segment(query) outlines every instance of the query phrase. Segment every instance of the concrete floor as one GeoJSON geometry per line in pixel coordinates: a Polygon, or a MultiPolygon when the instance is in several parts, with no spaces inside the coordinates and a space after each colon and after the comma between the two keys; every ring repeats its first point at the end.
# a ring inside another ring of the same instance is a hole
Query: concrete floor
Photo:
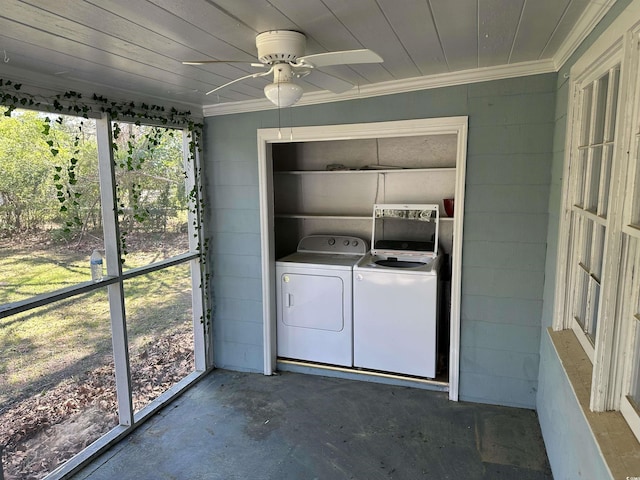
{"type": "Polygon", "coordinates": [[[73,480],[128,479],[144,480],[177,479],[243,479],[363,479],[487,479],[532,480],[552,478],[535,411],[448,401],[446,394],[410,388],[292,373],[269,377],[263,375],[216,370],[121,442],[74,476],[73,480]]]}

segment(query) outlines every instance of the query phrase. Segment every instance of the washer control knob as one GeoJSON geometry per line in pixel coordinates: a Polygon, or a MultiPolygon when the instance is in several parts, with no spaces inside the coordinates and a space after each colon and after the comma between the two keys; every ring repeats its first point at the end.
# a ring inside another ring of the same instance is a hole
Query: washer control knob
{"type": "Polygon", "coordinates": [[[350,240],[346,239],[343,241],[344,246],[348,246],[350,242],[348,241],[350,240]]]}
{"type": "Polygon", "coordinates": [[[330,238],[328,241],[328,244],[332,246],[335,244],[335,240],[334,238],[330,238]]]}
{"type": "Polygon", "coordinates": [[[359,242],[356,240],[355,239],[352,243],[352,246],[356,247],[357,245],[358,247],[359,242]]]}

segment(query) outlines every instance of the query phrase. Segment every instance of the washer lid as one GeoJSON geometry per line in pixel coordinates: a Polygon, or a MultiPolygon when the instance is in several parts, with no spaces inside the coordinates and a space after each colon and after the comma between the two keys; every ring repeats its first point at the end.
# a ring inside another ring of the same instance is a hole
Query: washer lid
{"type": "Polygon", "coordinates": [[[437,256],[438,243],[439,209],[438,204],[376,204],[373,209],[372,246],[372,253],[375,255],[408,257],[407,256],[433,257],[437,256]]]}

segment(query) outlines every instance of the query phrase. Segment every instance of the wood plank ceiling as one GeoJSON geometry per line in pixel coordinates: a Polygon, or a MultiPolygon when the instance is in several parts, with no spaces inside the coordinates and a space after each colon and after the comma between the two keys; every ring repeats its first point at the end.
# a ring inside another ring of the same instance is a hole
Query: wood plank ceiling
{"type": "Polygon", "coordinates": [[[256,61],[255,35],[266,30],[289,29],[303,32],[307,38],[306,54],[340,50],[370,48],[385,58],[383,64],[326,67],[299,81],[306,93],[324,91],[327,80],[332,76],[348,81],[360,88],[378,84],[387,85],[419,77],[530,62],[550,62],[565,52],[579,25],[583,30],[596,11],[600,17],[616,0],[387,0],[2,0],[0,17],[0,78],[15,80],[44,91],[65,91],[94,92],[117,98],[202,108],[207,105],[263,99],[262,87],[270,81],[266,78],[248,79],[210,96],[203,94],[221,84],[256,71],[248,65],[234,63],[199,66],[182,65],[181,60],[206,59],[256,61]]]}

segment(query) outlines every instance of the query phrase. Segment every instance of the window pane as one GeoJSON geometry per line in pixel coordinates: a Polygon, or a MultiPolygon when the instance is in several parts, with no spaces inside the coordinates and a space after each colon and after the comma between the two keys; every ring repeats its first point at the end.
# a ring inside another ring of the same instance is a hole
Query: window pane
{"type": "Polygon", "coordinates": [[[585,196],[585,187],[587,172],[587,164],[589,149],[587,148],[583,148],[578,151],[578,156],[576,168],[575,179],[576,183],[574,205],[584,208],[585,204],[584,194],[585,196]]]}
{"type": "Polygon", "coordinates": [[[583,265],[586,271],[591,271],[591,254],[592,242],[594,227],[594,222],[585,218],[581,218],[580,223],[581,227],[579,241],[583,242],[579,250],[579,255],[578,259],[579,263],[583,265]]]}
{"type": "Polygon", "coordinates": [[[613,157],[613,145],[609,144],[604,147],[604,156],[602,164],[602,177],[601,182],[602,188],[601,188],[598,211],[597,210],[598,215],[607,218],[609,201],[611,174],[611,168],[613,157]]]}
{"type": "Polygon", "coordinates": [[[584,331],[587,324],[587,310],[588,288],[588,284],[589,278],[588,273],[584,271],[581,267],[577,267],[575,276],[576,278],[576,284],[574,292],[574,313],[573,315],[576,320],[581,326],[584,331]]]}
{"type": "Polygon", "coordinates": [[[590,145],[590,132],[593,89],[592,85],[588,85],[582,92],[582,113],[579,145],[582,146],[590,145]]]}
{"type": "Polygon", "coordinates": [[[134,410],[138,411],[180,380],[195,370],[193,352],[194,352],[192,310],[191,279],[189,262],[126,280],[124,286],[132,383],[134,410]]]}
{"type": "Polygon", "coordinates": [[[640,352],[640,325],[638,325],[639,321],[635,320],[636,325],[635,330],[634,349],[635,355],[632,370],[632,379],[631,390],[630,395],[635,404],[636,408],[640,408],[640,355],[637,353],[640,352]]]}
{"type": "Polygon", "coordinates": [[[631,221],[632,225],[640,228],[640,134],[637,134],[635,140],[635,147],[632,158],[633,158],[635,165],[635,191],[631,192],[633,205],[632,210],[632,217],[631,221]]]}
{"type": "Polygon", "coordinates": [[[600,286],[593,278],[589,277],[589,289],[588,308],[585,331],[592,344],[595,344],[595,340],[598,323],[598,317],[600,294],[600,286]]]}
{"type": "Polygon", "coordinates": [[[94,249],[103,251],[103,235],[101,219],[95,124],[93,120],[67,116],[51,117],[32,111],[14,111],[11,117],[5,117],[0,109],[0,223],[0,304],[22,300],[37,294],[52,291],[91,279],[89,257],[94,249]]]}
{"type": "Polygon", "coordinates": [[[592,144],[602,144],[604,139],[605,117],[607,106],[608,85],[609,75],[607,74],[600,78],[597,82],[597,95],[595,109],[595,113],[593,139],[592,144]]]}
{"type": "Polygon", "coordinates": [[[604,252],[605,234],[606,230],[604,226],[600,225],[595,225],[595,232],[593,244],[591,273],[595,276],[598,282],[600,282],[602,275],[602,271],[604,256],[604,252]]]}
{"type": "Polygon", "coordinates": [[[139,126],[129,123],[113,123],[114,135],[117,191],[121,240],[125,269],[147,265],[188,251],[188,209],[183,156],[182,130],[145,126],[139,126]]]}
{"type": "Polygon", "coordinates": [[[640,271],[640,240],[624,235],[623,244],[622,267],[620,281],[620,289],[623,293],[621,297],[623,301],[619,309],[621,313],[626,319],[631,322],[633,331],[635,332],[632,352],[633,360],[631,371],[631,384],[630,395],[636,406],[636,408],[640,408],[640,292],[637,290],[640,283],[638,276],[638,271],[640,271]]]}
{"type": "Polygon", "coordinates": [[[597,210],[599,196],[600,178],[602,163],[602,146],[592,148],[591,153],[591,159],[589,176],[588,197],[586,202],[585,209],[591,212],[595,213],[597,210]]]}
{"type": "Polygon", "coordinates": [[[118,424],[108,300],[105,288],[5,318],[0,319],[0,403],[0,445],[5,446],[4,471],[6,478],[41,478],[107,432],[118,424]]]}
{"type": "Polygon", "coordinates": [[[610,81],[611,99],[611,103],[609,107],[607,129],[604,140],[606,142],[613,142],[615,133],[619,88],[620,67],[618,65],[612,72],[610,81]]]}

